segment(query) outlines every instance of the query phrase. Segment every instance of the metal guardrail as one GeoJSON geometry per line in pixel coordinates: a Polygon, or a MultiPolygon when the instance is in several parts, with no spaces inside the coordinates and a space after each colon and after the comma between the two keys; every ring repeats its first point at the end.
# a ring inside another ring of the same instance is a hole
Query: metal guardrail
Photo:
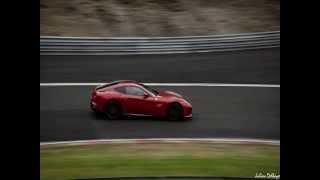
{"type": "Polygon", "coordinates": [[[248,33],[242,34],[221,35],[209,36],[196,36],[174,37],[156,37],[152,38],[138,37],[117,37],[113,38],[91,37],[69,37],[47,36],[40,36],[40,55],[115,55],[138,54],[156,54],[179,53],[213,52],[241,50],[278,47],[280,46],[280,31],[275,31],[271,32],[248,33]]]}

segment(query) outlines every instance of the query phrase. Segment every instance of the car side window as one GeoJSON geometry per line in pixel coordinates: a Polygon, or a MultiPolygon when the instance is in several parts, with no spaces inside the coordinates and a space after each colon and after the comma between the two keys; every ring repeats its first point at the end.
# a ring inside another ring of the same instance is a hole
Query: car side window
{"type": "Polygon", "coordinates": [[[142,89],[138,87],[132,86],[127,86],[125,87],[126,91],[126,94],[131,95],[139,96],[143,96],[144,94],[144,93],[143,89],[142,89]]]}
{"type": "Polygon", "coordinates": [[[121,93],[126,94],[126,88],[122,86],[123,87],[119,87],[115,88],[115,90],[121,93]]]}

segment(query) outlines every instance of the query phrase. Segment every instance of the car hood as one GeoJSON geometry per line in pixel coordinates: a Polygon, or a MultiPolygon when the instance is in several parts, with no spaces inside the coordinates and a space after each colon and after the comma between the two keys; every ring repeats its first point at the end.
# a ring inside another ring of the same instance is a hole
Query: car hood
{"type": "Polygon", "coordinates": [[[182,98],[182,95],[179,94],[171,91],[160,91],[159,94],[160,96],[169,97],[173,97],[182,98]]]}

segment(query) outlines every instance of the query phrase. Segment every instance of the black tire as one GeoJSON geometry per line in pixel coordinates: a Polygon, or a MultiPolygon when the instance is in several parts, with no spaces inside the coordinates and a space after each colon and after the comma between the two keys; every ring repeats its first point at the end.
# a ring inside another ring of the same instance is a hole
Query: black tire
{"type": "Polygon", "coordinates": [[[121,118],[122,116],[122,110],[121,105],[117,102],[113,100],[108,102],[105,105],[104,112],[107,118],[111,120],[116,120],[121,118]]]}
{"type": "Polygon", "coordinates": [[[171,121],[178,121],[183,119],[182,114],[182,108],[179,104],[175,103],[171,104],[170,104],[167,110],[167,119],[171,121]]]}

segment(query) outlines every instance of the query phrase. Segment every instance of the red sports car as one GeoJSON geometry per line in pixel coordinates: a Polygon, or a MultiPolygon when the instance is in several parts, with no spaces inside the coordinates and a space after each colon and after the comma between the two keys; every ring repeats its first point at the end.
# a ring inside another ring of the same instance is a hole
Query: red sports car
{"type": "Polygon", "coordinates": [[[119,119],[124,115],[147,116],[162,117],[166,117],[170,120],[181,120],[193,117],[192,116],[192,107],[190,103],[185,100],[182,96],[176,93],[169,91],[161,91],[159,92],[141,83],[135,81],[129,80],[119,80],[121,81],[116,81],[96,87],[92,92],[91,96],[90,105],[93,111],[105,114],[108,119],[119,119]]]}

